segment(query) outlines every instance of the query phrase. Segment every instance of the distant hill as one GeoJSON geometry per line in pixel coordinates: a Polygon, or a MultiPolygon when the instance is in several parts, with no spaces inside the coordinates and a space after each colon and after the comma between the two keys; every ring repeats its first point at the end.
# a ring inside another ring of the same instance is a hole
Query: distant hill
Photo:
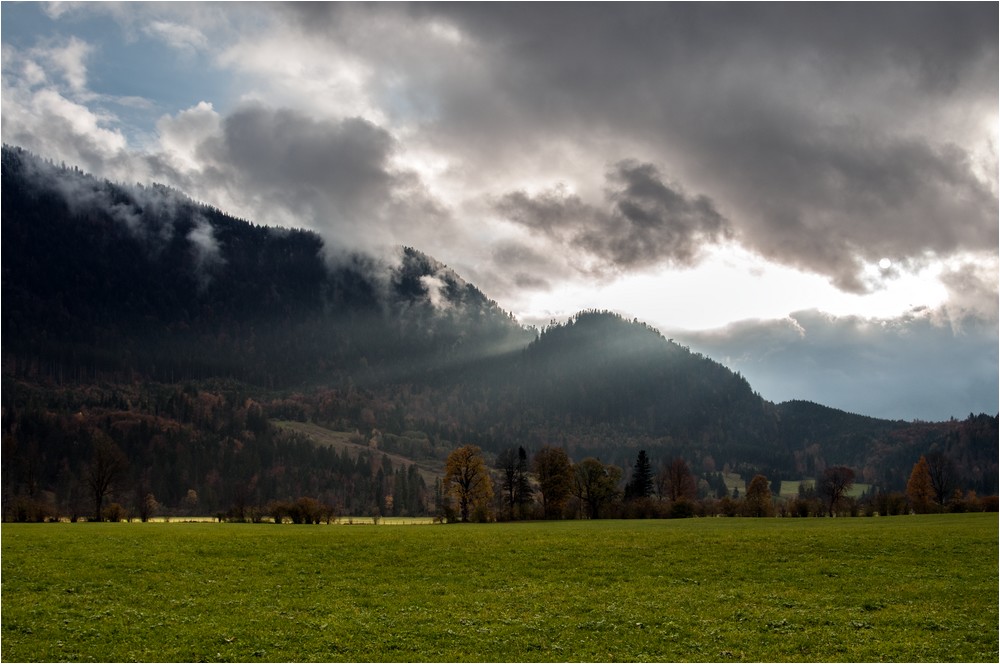
{"type": "Polygon", "coordinates": [[[703,479],[726,472],[788,480],[814,476],[829,465],[850,464],[866,484],[899,491],[920,454],[937,450],[953,460],[966,488],[995,494],[997,478],[997,417],[985,415],[944,423],[888,422],[799,401],[775,405],[762,399],[742,376],[639,323],[608,312],[588,311],[540,331],[526,328],[451,269],[414,248],[403,248],[389,261],[325,246],[314,232],[259,227],[158,185],[116,185],[5,145],[2,155],[2,215],[3,493],[6,506],[25,495],[64,505],[78,499],[92,446],[112,440],[129,458],[129,486],[148,487],[167,505],[180,505],[193,490],[206,510],[225,508],[239,496],[259,502],[316,494],[353,511],[375,509],[398,481],[409,497],[392,508],[409,512],[430,499],[425,475],[455,446],[473,442],[492,454],[512,446],[563,445],[576,461],[591,455],[627,469],[642,448],[657,465],[682,456],[703,479]],[[306,442],[299,431],[273,426],[269,418],[297,421],[381,442],[366,455],[344,456],[306,442]]]}
{"type": "Polygon", "coordinates": [[[501,375],[487,381],[489,389],[479,395],[473,380],[462,385],[463,393],[488,404],[481,415],[468,418],[468,436],[478,431],[490,431],[506,440],[526,440],[537,446],[553,440],[582,456],[593,455],[628,468],[639,448],[656,448],[661,455],[674,455],[697,459],[698,466],[749,465],[770,469],[779,468],[788,451],[779,445],[774,407],[752,391],[746,380],[723,366],[662,337],[655,329],[608,312],[592,311],[579,313],[564,324],[547,327],[501,375]]]}

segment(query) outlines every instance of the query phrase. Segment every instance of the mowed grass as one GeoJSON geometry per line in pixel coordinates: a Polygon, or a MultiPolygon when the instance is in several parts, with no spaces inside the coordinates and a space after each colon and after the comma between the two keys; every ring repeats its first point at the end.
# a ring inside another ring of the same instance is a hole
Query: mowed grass
{"type": "Polygon", "coordinates": [[[182,661],[691,661],[998,661],[998,521],[995,513],[856,519],[699,519],[664,521],[613,521],[393,527],[214,524],[6,524],[2,525],[2,654],[3,661],[129,660],[182,661]]]}

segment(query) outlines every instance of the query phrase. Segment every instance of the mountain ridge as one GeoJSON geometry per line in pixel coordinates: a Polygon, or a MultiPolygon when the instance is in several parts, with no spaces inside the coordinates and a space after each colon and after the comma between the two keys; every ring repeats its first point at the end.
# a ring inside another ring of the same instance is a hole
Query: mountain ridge
{"type": "MultiPolygon", "coordinates": [[[[450,445],[473,442],[492,454],[511,446],[563,446],[577,458],[593,455],[626,468],[641,448],[663,461],[682,456],[701,477],[727,469],[747,477],[762,472],[773,480],[812,476],[831,464],[849,464],[870,484],[898,490],[922,451],[941,450],[953,455],[973,487],[995,493],[996,453],[980,444],[996,432],[996,417],[922,426],[867,417],[797,400],[774,405],[760,397],[743,376],[674,342],[647,325],[606,311],[586,311],[541,330],[526,329],[485,294],[442,263],[412,247],[403,247],[395,265],[353,253],[331,266],[321,239],[310,231],[271,229],[229,216],[161,185],[126,187],[46,162],[20,149],[3,146],[3,353],[5,458],[18,458],[3,480],[8,494],[29,486],[39,463],[48,486],[64,486],[59,475],[79,477],[86,455],[72,446],[75,413],[82,413],[87,439],[114,439],[139,465],[138,475],[159,476],[164,466],[187,471],[184,482],[204,491],[211,483],[197,468],[210,466],[227,479],[213,497],[244,485],[287,498],[295,485],[275,480],[260,489],[263,468],[272,468],[274,446],[289,445],[306,478],[317,461],[291,435],[260,424],[259,418],[298,419],[440,454],[450,445]],[[247,463],[230,478],[219,462],[198,456],[170,461],[148,443],[157,436],[144,412],[171,431],[188,425],[184,445],[206,445],[223,457],[230,440],[253,452],[262,469],[247,463]],[[57,440],[50,455],[44,454],[45,440],[57,440]]],[[[184,492],[176,482],[157,490],[176,502],[184,492]]]]}

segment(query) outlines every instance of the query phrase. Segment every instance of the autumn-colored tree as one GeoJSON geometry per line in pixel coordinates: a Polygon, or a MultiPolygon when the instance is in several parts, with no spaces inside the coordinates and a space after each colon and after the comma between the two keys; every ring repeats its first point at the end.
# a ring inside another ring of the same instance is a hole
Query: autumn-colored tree
{"type": "Polygon", "coordinates": [[[907,484],[906,492],[912,508],[916,513],[928,513],[935,498],[935,494],[932,482],[930,470],[925,456],[921,455],[918,461],[913,468],[907,484]]]}
{"type": "Polygon", "coordinates": [[[539,484],[539,488],[544,516],[548,518],[558,518],[562,513],[573,486],[572,464],[566,452],[563,448],[544,446],[535,455],[533,459],[533,469],[539,484]]]}
{"type": "Polygon", "coordinates": [[[845,466],[834,466],[826,469],[818,482],[818,493],[824,500],[829,516],[833,516],[835,508],[854,484],[854,471],[845,466]]]}
{"type": "Polygon", "coordinates": [[[481,513],[487,509],[494,495],[489,473],[479,447],[472,445],[466,445],[453,451],[447,459],[442,489],[444,494],[455,498],[458,502],[461,522],[469,522],[470,513],[476,512],[481,513]]]}
{"type": "Polygon", "coordinates": [[[587,508],[588,516],[593,519],[598,518],[602,508],[613,501],[618,495],[618,485],[622,475],[622,470],[616,466],[606,465],[594,458],[587,458],[574,466],[574,493],[587,508]]]}
{"type": "Polygon", "coordinates": [[[752,479],[748,486],[744,500],[744,511],[747,516],[758,517],[772,516],[773,512],[772,496],[768,479],[763,475],[757,473],[752,479]]]}
{"type": "Polygon", "coordinates": [[[697,495],[697,486],[696,481],[686,461],[681,458],[676,458],[660,470],[657,480],[658,488],[661,497],[671,502],[676,502],[682,500],[694,500],[697,495]]]}

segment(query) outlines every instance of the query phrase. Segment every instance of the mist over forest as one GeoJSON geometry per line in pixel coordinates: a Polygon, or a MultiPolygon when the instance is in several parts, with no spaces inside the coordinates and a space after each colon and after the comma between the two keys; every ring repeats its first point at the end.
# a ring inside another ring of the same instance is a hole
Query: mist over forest
{"type": "Polygon", "coordinates": [[[654,476],[681,459],[692,477],[691,502],[738,498],[758,474],[780,490],[781,483],[815,480],[832,468],[849,468],[869,503],[903,495],[918,459],[929,457],[948,477],[940,508],[997,492],[997,414],[975,414],[945,422],[889,421],[845,412],[806,401],[768,402],[743,376],[636,320],[606,311],[586,311],[540,329],[525,327],[474,285],[418,248],[402,246],[394,257],[377,257],[331,244],[312,231],[268,227],[234,217],[162,185],[111,183],[7,145],[2,155],[3,519],[22,520],[93,516],[112,504],[127,515],[227,515],[241,519],[298,505],[341,515],[429,516],[441,510],[445,461],[456,447],[477,446],[495,472],[500,502],[503,462],[519,449],[529,461],[545,448],[560,448],[575,465],[591,459],[621,472],[606,510],[591,516],[628,515],[628,491],[641,452],[651,461],[654,476]],[[106,486],[94,487],[98,467],[115,468],[106,486]]]}

